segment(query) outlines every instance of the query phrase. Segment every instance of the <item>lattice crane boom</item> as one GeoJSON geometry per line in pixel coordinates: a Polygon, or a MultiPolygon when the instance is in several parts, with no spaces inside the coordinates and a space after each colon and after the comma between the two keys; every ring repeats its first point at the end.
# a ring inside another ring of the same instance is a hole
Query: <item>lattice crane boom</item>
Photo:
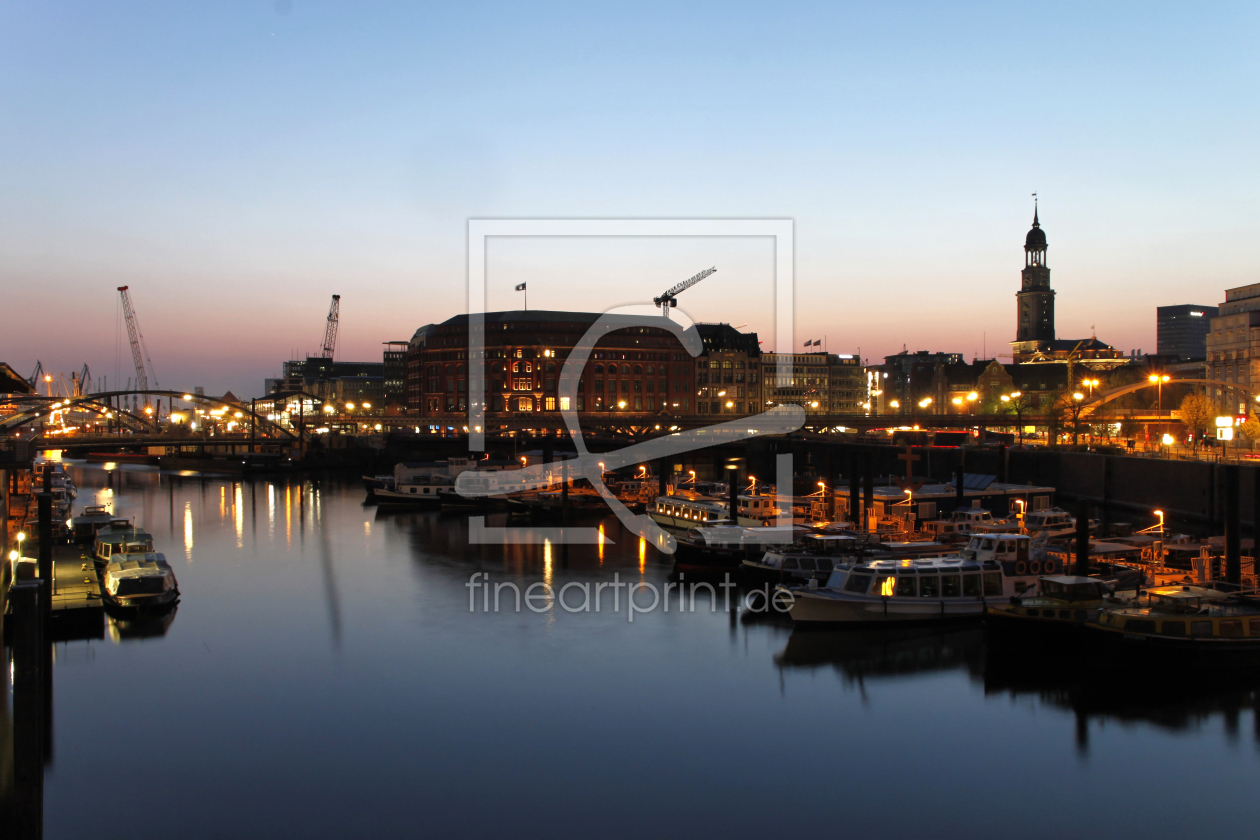
{"type": "Polygon", "coordinates": [[[334,294],[332,298],[329,313],[327,317],[326,328],[322,348],[322,358],[332,360],[334,356],[339,322],[339,305],[340,295],[334,294]]]}
{"type": "MultiPolygon", "coordinates": [[[[129,293],[129,285],[116,288],[121,298],[136,375],[136,382],[135,389],[139,391],[148,390],[148,381],[149,373],[153,372],[155,386],[159,385],[148,354],[129,293]]],[[[145,395],[145,405],[148,406],[148,397],[145,395]]]]}
{"type": "Polygon", "coordinates": [[[712,274],[716,272],[716,268],[712,267],[702,271],[690,278],[675,285],[661,295],[653,299],[654,303],[663,310],[663,315],[668,318],[670,308],[677,306],[676,296],[683,291],[693,286],[712,274]]]}

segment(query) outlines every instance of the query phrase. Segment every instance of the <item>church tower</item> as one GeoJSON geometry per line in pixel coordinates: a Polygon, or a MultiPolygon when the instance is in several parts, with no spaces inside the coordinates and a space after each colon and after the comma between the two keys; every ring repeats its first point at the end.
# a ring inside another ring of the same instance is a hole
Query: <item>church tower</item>
{"type": "Polygon", "coordinates": [[[1050,271],[1046,264],[1047,240],[1040,226],[1037,208],[1035,206],[1032,227],[1025,238],[1025,266],[1022,271],[1022,288],[1017,294],[1017,336],[1012,345],[1016,361],[1041,349],[1049,349],[1049,343],[1055,341],[1054,310],[1055,293],[1050,286],[1050,271]]]}

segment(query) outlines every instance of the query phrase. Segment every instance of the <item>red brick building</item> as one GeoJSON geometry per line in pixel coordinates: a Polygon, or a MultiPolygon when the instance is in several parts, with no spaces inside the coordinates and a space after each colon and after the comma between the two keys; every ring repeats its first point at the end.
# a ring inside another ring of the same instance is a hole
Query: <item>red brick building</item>
{"type": "MultiPolygon", "coordinates": [[[[485,378],[488,429],[493,429],[497,420],[550,414],[555,421],[564,405],[558,391],[560,373],[570,353],[600,314],[538,310],[485,313],[484,359],[469,360],[469,315],[461,315],[418,329],[408,345],[406,387],[408,412],[458,426],[468,412],[470,364],[482,364],[485,378]]],[[[624,417],[693,414],[693,360],[675,336],[663,328],[628,326],[607,333],[596,343],[579,380],[574,408],[581,413],[624,417]]]]}

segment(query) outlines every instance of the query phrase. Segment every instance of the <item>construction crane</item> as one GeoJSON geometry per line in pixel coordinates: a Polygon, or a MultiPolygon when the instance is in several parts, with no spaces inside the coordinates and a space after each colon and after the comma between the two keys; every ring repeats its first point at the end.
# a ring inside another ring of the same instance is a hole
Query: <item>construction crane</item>
{"type": "Polygon", "coordinates": [[[334,356],[339,320],[339,305],[340,295],[333,294],[329,312],[327,317],[326,328],[322,348],[322,358],[332,360],[334,356]]]}
{"type": "Polygon", "coordinates": [[[36,389],[36,393],[38,393],[38,384],[43,373],[42,362],[43,361],[37,360],[37,365],[35,370],[28,380],[32,388],[36,389]]]}
{"type": "MultiPolygon", "coordinates": [[[[135,390],[142,391],[148,390],[148,371],[154,370],[147,351],[131,299],[128,293],[129,285],[116,288],[120,294],[136,373],[135,390]],[[148,363],[146,370],[146,359],[148,363]]],[[[144,406],[148,408],[149,402],[148,395],[144,395],[144,406]]],[[[158,385],[155,370],[154,372],[154,386],[158,385]]]]}
{"type": "Polygon", "coordinates": [[[658,297],[653,298],[654,304],[661,308],[664,317],[669,318],[669,308],[677,306],[676,296],[683,291],[691,287],[712,274],[716,272],[716,267],[711,267],[674,286],[658,297]]]}

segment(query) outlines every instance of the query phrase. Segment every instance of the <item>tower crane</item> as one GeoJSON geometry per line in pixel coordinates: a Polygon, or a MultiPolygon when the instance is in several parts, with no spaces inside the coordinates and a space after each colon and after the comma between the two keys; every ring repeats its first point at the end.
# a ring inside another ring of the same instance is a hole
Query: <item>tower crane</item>
{"type": "Polygon", "coordinates": [[[683,291],[693,286],[712,274],[716,272],[716,268],[712,267],[704,270],[690,278],[675,285],[661,295],[653,299],[654,304],[661,308],[663,316],[668,318],[670,308],[677,306],[676,296],[683,291]]]}
{"type": "Polygon", "coordinates": [[[334,356],[339,320],[339,305],[340,295],[333,294],[327,321],[321,356],[325,359],[332,360],[334,356]]]}
{"type": "MultiPolygon", "coordinates": [[[[157,378],[142,335],[131,299],[128,293],[129,285],[116,288],[120,294],[136,373],[135,389],[139,391],[148,391],[148,371],[154,371],[154,386],[158,385],[157,378]],[[148,364],[146,369],[146,359],[148,364]]],[[[148,408],[149,402],[148,395],[144,395],[144,406],[148,408]]]]}
{"type": "Polygon", "coordinates": [[[38,384],[43,374],[42,361],[37,359],[37,366],[28,381],[32,387],[38,391],[38,384]]]}

